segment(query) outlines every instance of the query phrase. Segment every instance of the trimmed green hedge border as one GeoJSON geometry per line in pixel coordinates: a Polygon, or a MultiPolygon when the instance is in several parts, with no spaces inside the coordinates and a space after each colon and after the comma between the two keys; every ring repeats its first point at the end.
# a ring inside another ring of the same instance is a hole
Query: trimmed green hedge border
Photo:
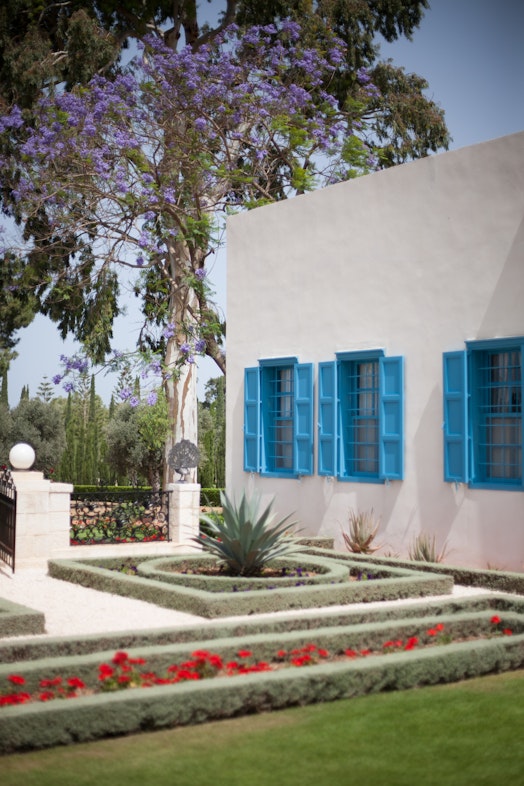
{"type": "MultiPolygon", "coordinates": [[[[435,640],[426,633],[435,624],[434,617],[421,616],[393,621],[319,627],[313,632],[301,629],[277,634],[268,632],[247,634],[231,637],[203,639],[127,649],[130,657],[146,657],[148,670],[163,674],[171,664],[190,660],[195,649],[211,651],[219,655],[226,662],[236,659],[238,650],[254,651],[257,661],[270,661],[279,649],[291,650],[304,648],[314,640],[314,644],[336,654],[350,648],[357,652],[365,649],[380,650],[386,640],[406,640],[415,635],[422,644],[435,644],[435,640]]],[[[52,679],[58,676],[64,677],[73,675],[82,679],[89,688],[96,689],[98,685],[98,667],[101,663],[110,661],[116,651],[112,648],[89,654],[38,659],[16,664],[26,679],[24,689],[31,693],[38,692],[40,678],[52,679]]],[[[439,621],[445,625],[445,632],[456,639],[463,639],[493,635],[492,610],[446,614],[439,617],[439,621]]],[[[515,636],[524,635],[524,615],[506,610],[504,614],[504,626],[510,628],[515,636]]],[[[0,685],[7,685],[7,678],[13,671],[13,663],[0,663],[0,685]]]]}
{"type": "MultiPolygon", "coordinates": [[[[524,595],[524,573],[459,567],[441,563],[434,563],[377,556],[379,555],[363,555],[344,552],[336,552],[336,557],[358,562],[360,561],[372,564],[404,568],[410,568],[414,570],[439,574],[451,575],[457,584],[484,588],[488,591],[493,590],[524,595]]],[[[322,547],[312,547],[311,551],[319,556],[327,555],[322,547]]]]}
{"type": "Polygon", "coordinates": [[[40,634],[45,632],[45,618],[43,613],[22,605],[0,598],[0,638],[33,634],[40,634]]]}
{"type": "Polygon", "coordinates": [[[96,695],[65,701],[23,705],[4,708],[0,714],[0,752],[7,753],[85,741],[182,725],[186,725],[293,706],[329,701],[385,690],[397,690],[439,683],[446,683],[491,673],[520,668],[524,663],[524,635],[456,644],[357,660],[323,663],[305,668],[289,669],[245,675],[96,695]]]}
{"type": "MultiPolygon", "coordinates": [[[[453,579],[445,575],[432,576],[406,568],[384,567],[380,571],[385,577],[375,580],[334,584],[323,584],[254,591],[213,593],[187,587],[170,585],[160,581],[111,571],[102,566],[118,567],[124,560],[113,558],[101,558],[97,560],[51,560],[48,564],[49,575],[56,578],[100,590],[138,599],[168,608],[172,608],[198,616],[211,617],[267,613],[289,609],[305,609],[358,602],[367,602],[452,593],[453,579]]],[[[150,558],[139,556],[132,561],[140,565],[150,558]]],[[[331,560],[336,556],[332,552],[324,551],[323,556],[331,560]]],[[[355,563],[359,570],[366,569],[366,563],[355,563]]],[[[368,564],[369,569],[377,572],[377,567],[368,564]]],[[[304,551],[305,558],[315,550],[304,551]]]]}
{"type": "MultiPolygon", "coordinates": [[[[272,589],[295,585],[301,579],[296,576],[280,576],[272,579],[240,576],[234,577],[223,575],[218,576],[181,573],[170,570],[185,564],[203,567],[216,564],[216,558],[210,554],[203,553],[184,556],[175,556],[165,555],[148,559],[137,566],[139,575],[171,584],[180,585],[209,592],[231,592],[267,589],[268,585],[272,585],[272,589]]],[[[339,583],[347,580],[348,569],[344,563],[325,558],[308,555],[275,559],[272,564],[276,567],[294,567],[318,572],[316,575],[303,579],[305,585],[314,584],[339,583]]]]}
{"type": "Polygon", "coordinates": [[[0,642],[0,663],[11,663],[46,658],[54,658],[121,649],[138,649],[152,646],[272,633],[276,635],[296,630],[315,631],[319,628],[397,621],[421,617],[429,617],[440,620],[442,616],[457,613],[474,613],[482,611],[513,612],[524,615],[524,599],[509,595],[494,596],[487,594],[454,598],[424,600],[385,607],[358,609],[347,608],[343,610],[335,609],[320,612],[313,610],[298,615],[288,612],[269,617],[226,621],[219,619],[190,626],[87,635],[83,636],[20,639],[12,642],[0,642]]]}
{"type": "MultiPolygon", "coordinates": [[[[95,485],[74,485],[74,493],[79,494],[95,492],[102,493],[105,491],[113,493],[152,491],[150,486],[143,487],[125,486],[109,486],[103,487],[95,485]]],[[[224,491],[224,489],[214,488],[201,488],[200,495],[200,505],[205,506],[218,507],[221,505],[220,496],[220,491],[224,491]]]]}

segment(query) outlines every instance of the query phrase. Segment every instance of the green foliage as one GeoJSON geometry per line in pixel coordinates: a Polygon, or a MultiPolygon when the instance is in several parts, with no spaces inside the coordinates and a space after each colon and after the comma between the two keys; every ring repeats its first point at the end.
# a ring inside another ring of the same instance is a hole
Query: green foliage
{"type": "Polygon", "coordinates": [[[380,522],[375,520],[373,509],[362,513],[351,510],[349,514],[349,532],[342,531],[345,544],[349,551],[355,553],[370,554],[381,547],[378,545],[372,545],[379,528],[380,522]]]}
{"type": "Polygon", "coordinates": [[[260,513],[260,498],[254,497],[249,501],[244,492],[238,504],[227,496],[226,492],[221,492],[220,496],[223,513],[222,517],[204,516],[200,518],[207,526],[210,536],[201,535],[193,539],[207,552],[219,557],[219,562],[225,566],[231,574],[241,576],[252,576],[259,575],[266,564],[275,558],[295,554],[300,551],[300,547],[289,537],[297,522],[289,522],[289,515],[273,524],[272,502],[260,513]]]}
{"type": "Polygon", "coordinates": [[[138,431],[136,412],[129,404],[125,403],[117,406],[113,417],[108,423],[105,430],[105,436],[108,448],[107,457],[111,469],[110,482],[123,480],[124,484],[134,486],[143,485],[142,467],[145,461],[146,449],[142,442],[137,439],[138,431]]]}
{"type": "MultiPolygon", "coordinates": [[[[200,461],[198,469],[198,480],[202,487],[209,488],[223,488],[225,484],[225,376],[209,380],[206,384],[205,402],[199,402],[198,413],[198,426],[200,461]]],[[[217,492],[215,505],[220,505],[217,492]]]]}
{"type": "Polygon", "coordinates": [[[219,507],[221,504],[220,494],[224,490],[220,488],[201,487],[200,494],[200,506],[219,507]]]}
{"type": "Polygon", "coordinates": [[[436,536],[432,537],[426,533],[419,533],[413,540],[408,549],[409,559],[424,562],[439,563],[443,561],[447,553],[446,543],[439,552],[436,545],[436,536]]]}
{"type": "Polygon", "coordinates": [[[132,486],[149,485],[155,490],[160,489],[164,446],[170,427],[170,423],[166,397],[162,391],[158,391],[156,403],[152,405],[144,404],[133,407],[127,402],[114,406],[114,412],[105,429],[105,438],[107,442],[107,459],[112,469],[110,480],[122,482],[126,484],[130,481],[132,486]]]}
{"type": "Polygon", "coordinates": [[[110,470],[106,460],[107,445],[105,439],[105,428],[108,418],[108,414],[100,398],[96,393],[94,376],[89,377],[86,373],[82,378],[77,391],[70,393],[63,409],[63,416],[66,433],[66,445],[60,464],[58,479],[65,482],[89,484],[97,484],[107,482],[110,470]]]}
{"type": "Polygon", "coordinates": [[[8,440],[11,446],[19,442],[26,442],[32,446],[36,455],[34,469],[41,471],[48,477],[55,475],[63,451],[65,447],[65,430],[60,408],[51,403],[47,403],[38,399],[23,399],[16,408],[12,411],[8,440]]]}

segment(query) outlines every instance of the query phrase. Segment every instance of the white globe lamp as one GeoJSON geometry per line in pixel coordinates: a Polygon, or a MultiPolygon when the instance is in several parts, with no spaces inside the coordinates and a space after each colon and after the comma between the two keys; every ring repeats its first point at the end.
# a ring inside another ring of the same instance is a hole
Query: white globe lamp
{"type": "Polygon", "coordinates": [[[28,443],[19,443],[11,448],[9,455],[9,461],[14,470],[29,470],[34,463],[36,457],[34,449],[28,443]]]}

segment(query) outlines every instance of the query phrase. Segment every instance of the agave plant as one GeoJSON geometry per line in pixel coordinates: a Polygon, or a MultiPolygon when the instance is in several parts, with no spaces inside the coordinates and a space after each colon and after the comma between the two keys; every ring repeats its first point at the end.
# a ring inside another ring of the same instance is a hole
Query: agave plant
{"type": "Polygon", "coordinates": [[[427,533],[419,533],[413,540],[408,550],[409,558],[416,561],[439,563],[443,561],[447,553],[447,547],[445,543],[440,553],[437,548],[435,535],[431,538],[427,533]]]}
{"type": "Polygon", "coordinates": [[[232,575],[245,576],[259,575],[266,564],[275,558],[295,554],[301,550],[289,535],[297,522],[289,522],[289,515],[274,524],[272,510],[273,501],[260,513],[260,498],[256,496],[249,501],[244,492],[238,505],[222,491],[220,495],[223,512],[221,517],[202,515],[201,520],[206,528],[206,533],[192,539],[206,551],[216,556],[232,575]]]}
{"type": "Polygon", "coordinates": [[[354,553],[370,554],[379,549],[381,545],[372,545],[378,531],[380,522],[374,519],[373,509],[362,513],[351,510],[349,514],[349,533],[342,530],[344,541],[348,550],[354,553]]]}

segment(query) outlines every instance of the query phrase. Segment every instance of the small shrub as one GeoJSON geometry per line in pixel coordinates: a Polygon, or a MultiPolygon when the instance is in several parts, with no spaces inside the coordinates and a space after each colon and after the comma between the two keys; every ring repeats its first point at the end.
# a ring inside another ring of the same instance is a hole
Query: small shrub
{"type": "Polygon", "coordinates": [[[431,537],[426,533],[419,533],[413,540],[408,550],[409,558],[416,561],[439,563],[443,561],[447,553],[446,543],[439,553],[437,548],[435,536],[431,537]]]}
{"type": "Polygon", "coordinates": [[[349,514],[349,533],[342,530],[344,541],[347,548],[350,552],[355,553],[370,554],[379,549],[380,545],[372,545],[378,531],[380,522],[374,518],[373,508],[372,510],[361,513],[351,510],[349,514]]]}
{"type": "Polygon", "coordinates": [[[248,501],[244,492],[238,505],[222,491],[220,499],[223,510],[222,516],[212,516],[202,515],[201,519],[206,531],[193,539],[207,552],[217,557],[222,564],[226,566],[231,575],[244,576],[252,576],[259,575],[266,564],[277,557],[288,556],[298,552],[302,549],[288,535],[297,522],[288,522],[290,515],[271,525],[274,516],[271,512],[273,501],[260,513],[260,500],[257,496],[248,501]]]}

